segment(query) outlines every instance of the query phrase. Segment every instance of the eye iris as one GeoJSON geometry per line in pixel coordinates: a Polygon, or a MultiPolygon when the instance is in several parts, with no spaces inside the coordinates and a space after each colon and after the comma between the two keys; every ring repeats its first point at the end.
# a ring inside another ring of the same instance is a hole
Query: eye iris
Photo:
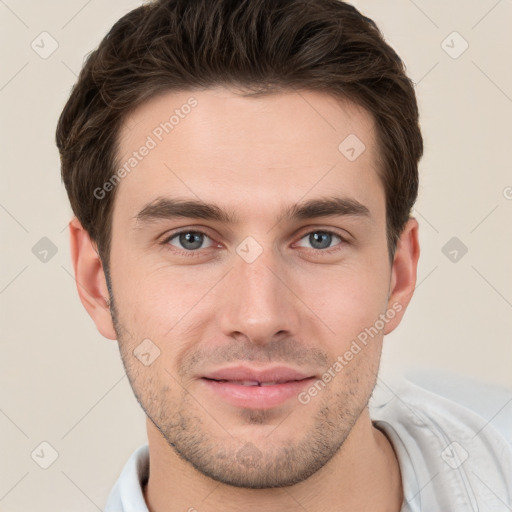
{"type": "Polygon", "coordinates": [[[311,244],[313,248],[317,249],[321,249],[329,247],[330,243],[331,243],[332,235],[328,233],[322,232],[316,232],[309,235],[309,239],[311,244]],[[316,246],[316,245],[319,241],[320,243],[320,247],[316,246]]]}
{"type": "Polygon", "coordinates": [[[203,241],[202,238],[202,234],[198,233],[189,232],[183,233],[179,235],[179,239],[180,243],[184,248],[192,250],[193,249],[197,249],[201,247],[203,241]],[[193,244],[191,246],[186,244],[193,244]]]}
{"type": "MultiPolygon", "coordinates": [[[[187,232],[179,234],[179,243],[186,249],[191,250],[200,248],[203,241],[203,236],[201,233],[193,232],[187,232]]],[[[326,232],[314,232],[309,235],[309,240],[313,248],[318,249],[324,249],[329,247],[332,241],[332,235],[326,232]]]]}

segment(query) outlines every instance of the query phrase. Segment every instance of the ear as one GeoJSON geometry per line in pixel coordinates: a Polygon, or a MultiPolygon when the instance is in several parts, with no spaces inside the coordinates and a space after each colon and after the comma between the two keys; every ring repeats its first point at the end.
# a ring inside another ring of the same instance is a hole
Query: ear
{"type": "Polygon", "coordinates": [[[417,268],[420,252],[418,233],[419,226],[417,220],[411,217],[406,224],[398,242],[392,267],[390,290],[387,308],[396,312],[395,316],[387,322],[384,331],[385,335],[393,331],[399,324],[412,297],[416,286],[417,268]]]}
{"type": "Polygon", "coordinates": [[[89,235],[75,216],[70,223],[70,244],[72,260],[77,288],[80,299],[85,308],[95,323],[100,333],[105,337],[113,340],[117,339],[108,303],[108,290],[102,264],[95,245],[91,240],[89,235]]]}

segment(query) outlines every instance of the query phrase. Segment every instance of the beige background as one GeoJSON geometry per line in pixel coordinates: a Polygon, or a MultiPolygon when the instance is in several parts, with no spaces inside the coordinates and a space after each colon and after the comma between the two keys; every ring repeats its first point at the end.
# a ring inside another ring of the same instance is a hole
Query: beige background
{"type": "MultiPolygon", "coordinates": [[[[60,180],[58,152],[54,144],[55,124],[86,54],[97,45],[114,21],[140,3],[126,0],[56,0],[50,1],[4,0],[0,1],[0,36],[3,50],[0,87],[2,153],[0,203],[2,262],[0,269],[1,346],[0,431],[0,511],[101,511],[108,493],[130,453],[145,440],[145,417],[133,396],[121,364],[116,343],[102,338],[78,300],[70,264],[67,227],[71,212],[60,180]],[[44,236],[51,240],[58,252],[44,263],[31,250],[44,236]],[[31,47],[32,42],[51,50],[51,37],[59,44],[55,52],[44,59],[31,47]],[[58,454],[57,460],[45,471],[32,459],[48,462],[52,450],[41,442],[48,442],[58,454]]],[[[382,372],[413,371],[430,366],[512,389],[512,170],[512,0],[358,1],[353,3],[379,24],[387,39],[400,53],[417,88],[426,153],[420,165],[421,189],[415,213],[420,223],[421,254],[417,290],[401,326],[386,339],[382,372]],[[443,253],[444,245],[455,236],[469,251],[455,263],[443,253]],[[464,39],[470,46],[457,58],[452,58],[463,49],[464,39]]]]}

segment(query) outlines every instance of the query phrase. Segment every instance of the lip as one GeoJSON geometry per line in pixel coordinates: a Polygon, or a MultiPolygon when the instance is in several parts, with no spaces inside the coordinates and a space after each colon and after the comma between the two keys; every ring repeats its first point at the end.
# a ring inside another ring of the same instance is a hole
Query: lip
{"type": "Polygon", "coordinates": [[[208,373],[199,379],[209,391],[236,407],[255,409],[267,409],[281,405],[293,397],[297,397],[301,390],[315,380],[316,376],[287,367],[277,367],[262,369],[253,369],[242,366],[220,369],[208,373]],[[243,382],[272,383],[261,385],[244,385],[243,382]]]}
{"type": "Polygon", "coordinates": [[[204,378],[216,380],[239,381],[277,382],[282,383],[290,381],[297,381],[314,376],[288,367],[280,366],[260,369],[250,368],[246,366],[237,366],[219,369],[209,372],[202,377],[204,378]]]}

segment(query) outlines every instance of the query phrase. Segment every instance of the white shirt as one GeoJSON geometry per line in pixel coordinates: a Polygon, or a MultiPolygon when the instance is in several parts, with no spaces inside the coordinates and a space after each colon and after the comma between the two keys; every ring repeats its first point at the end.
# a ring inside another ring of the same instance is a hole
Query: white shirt
{"type": "MultiPolygon", "coordinates": [[[[443,376],[434,378],[430,374],[428,385],[419,385],[403,378],[389,385],[380,379],[370,402],[370,415],[375,426],[383,430],[391,441],[399,462],[405,499],[400,512],[512,512],[512,393],[461,379],[442,382],[443,376]],[[432,390],[441,389],[444,397],[432,390]]],[[[149,475],[149,445],[143,445],[132,454],[110,494],[104,512],[148,512],[141,489],[149,475]]]]}

